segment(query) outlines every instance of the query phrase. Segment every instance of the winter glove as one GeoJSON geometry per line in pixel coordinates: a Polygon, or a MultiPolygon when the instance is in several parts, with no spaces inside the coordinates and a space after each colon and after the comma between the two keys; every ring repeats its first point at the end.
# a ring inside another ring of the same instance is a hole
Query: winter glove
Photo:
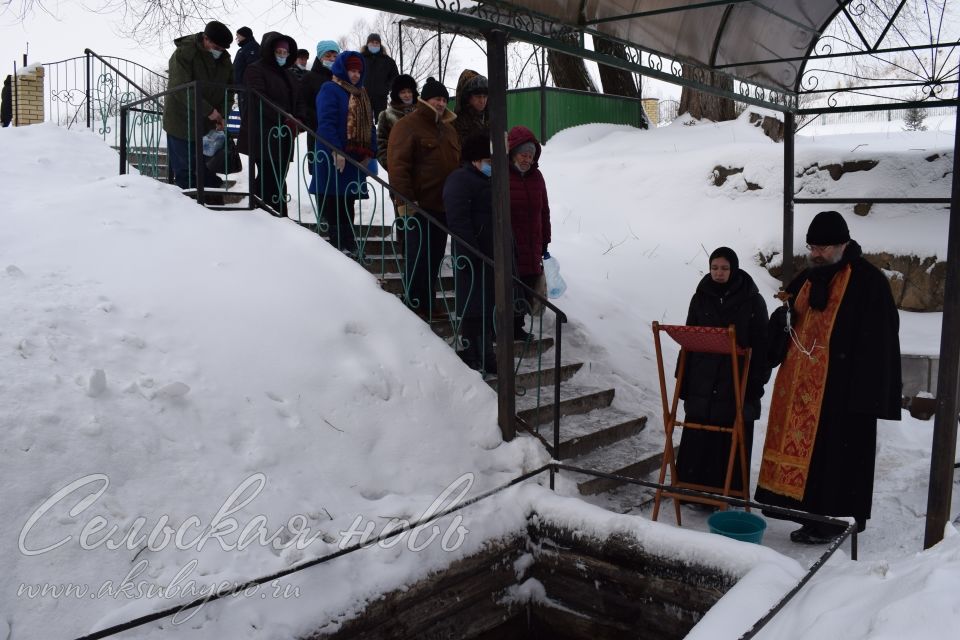
{"type": "Polygon", "coordinates": [[[550,255],[548,251],[548,244],[544,243],[542,247],[542,250],[541,254],[544,259],[546,259],[550,257],[550,255]]]}
{"type": "Polygon", "coordinates": [[[768,326],[768,346],[767,359],[770,366],[773,367],[779,365],[784,359],[790,344],[790,334],[788,324],[788,307],[782,305],[771,314],[768,326]]]}
{"type": "Polygon", "coordinates": [[[414,214],[413,208],[408,208],[408,205],[404,204],[398,204],[395,206],[396,210],[397,216],[403,217],[414,214]]]}
{"type": "Polygon", "coordinates": [[[287,118],[284,123],[290,130],[293,137],[295,137],[299,134],[301,130],[295,120],[291,118],[287,118]]]}

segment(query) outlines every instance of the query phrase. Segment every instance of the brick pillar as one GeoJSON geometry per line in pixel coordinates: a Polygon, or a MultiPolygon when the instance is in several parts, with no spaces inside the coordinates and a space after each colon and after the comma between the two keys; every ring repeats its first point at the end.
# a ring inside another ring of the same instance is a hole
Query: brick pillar
{"type": "Polygon", "coordinates": [[[44,68],[41,64],[32,67],[28,67],[18,72],[15,81],[16,110],[13,122],[18,126],[24,126],[44,122],[44,68]]]}
{"type": "Polygon", "coordinates": [[[650,124],[651,128],[656,128],[659,123],[659,99],[648,98],[642,100],[644,112],[650,124]]]}

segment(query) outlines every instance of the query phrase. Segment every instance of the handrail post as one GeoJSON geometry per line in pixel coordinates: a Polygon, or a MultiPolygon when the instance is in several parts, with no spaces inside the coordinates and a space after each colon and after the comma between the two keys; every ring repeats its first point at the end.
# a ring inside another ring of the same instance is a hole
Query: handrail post
{"type": "Polygon", "coordinates": [[[201,84],[200,80],[193,83],[194,93],[194,120],[195,138],[193,148],[193,159],[194,163],[193,172],[196,182],[196,190],[197,202],[203,206],[205,203],[205,195],[204,191],[205,181],[204,167],[201,161],[203,156],[203,145],[201,133],[203,129],[201,123],[207,117],[201,113],[201,101],[200,96],[201,84]]]}
{"type": "Polygon", "coordinates": [[[513,325],[513,271],[512,267],[513,247],[509,192],[509,173],[506,143],[506,94],[507,78],[506,33],[495,29],[486,33],[488,48],[488,71],[490,99],[490,129],[492,140],[492,181],[494,224],[495,293],[498,373],[497,380],[498,402],[498,420],[504,441],[512,440],[516,433],[513,325]]]}
{"type": "MultiPolygon", "coordinates": [[[[554,381],[554,400],[553,423],[553,458],[560,461],[560,413],[558,405],[560,397],[561,372],[562,325],[565,318],[555,314],[556,330],[556,341],[554,346],[555,356],[554,381]]],[[[550,481],[550,489],[554,490],[554,481],[555,469],[551,466],[550,481]]]]}
{"type": "Polygon", "coordinates": [[[86,49],[85,54],[85,89],[86,117],[86,125],[87,129],[91,129],[92,125],[92,110],[91,97],[92,75],[92,59],[90,51],[86,49]]]}
{"type": "MultiPolygon", "coordinates": [[[[119,172],[121,176],[127,174],[127,147],[128,139],[127,130],[128,108],[125,106],[120,106],[120,139],[119,148],[120,165],[119,172]]],[[[143,166],[141,162],[139,166],[143,166]]]]}

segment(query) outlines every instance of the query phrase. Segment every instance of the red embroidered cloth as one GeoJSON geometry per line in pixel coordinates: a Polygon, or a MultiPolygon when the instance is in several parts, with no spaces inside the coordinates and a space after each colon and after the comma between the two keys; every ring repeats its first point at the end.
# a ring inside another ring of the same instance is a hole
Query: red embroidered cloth
{"type": "MultiPolygon", "coordinates": [[[[659,325],[661,330],[665,332],[684,349],[688,352],[730,354],[730,339],[727,327],[712,327],[677,325],[659,325]]],[[[737,355],[746,355],[746,350],[737,346],[737,355]]]]}

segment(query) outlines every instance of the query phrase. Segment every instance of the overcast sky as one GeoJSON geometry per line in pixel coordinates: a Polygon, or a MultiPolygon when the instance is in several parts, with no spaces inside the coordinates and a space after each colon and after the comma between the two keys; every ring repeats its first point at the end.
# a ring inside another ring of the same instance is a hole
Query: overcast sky
{"type": "MultiPolygon", "coordinates": [[[[51,0],[45,4],[48,12],[36,7],[24,21],[20,21],[11,8],[0,14],[0,64],[5,74],[11,72],[14,59],[19,66],[29,41],[29,62],[52,62],[81,55],[87,46],[99,54],[123,57],[156,69],[164,69],[174,46],[169,40],[160,44],[141,45],[122,33],[122,17],[119,11],[99,13],[83,8],[84,4],[97,6],[97,1],[79,2],[51,0]]],[[[296,15],[292,15],[286,3],[272,0],[245,0],[228,15],[213,15],[206,18],[221,20],[233,31],[242,26],[250,26],[258,40],[264,31],[279,30],[295,38],[300,46],[312,52],[318,40],[338,38],[348,33],[355,20],[372,18],[377,12],[331,1],[315,0],[296,15]]],[[[18,8],[21,0],[12,0],[11,4],[18,8]]]]}

